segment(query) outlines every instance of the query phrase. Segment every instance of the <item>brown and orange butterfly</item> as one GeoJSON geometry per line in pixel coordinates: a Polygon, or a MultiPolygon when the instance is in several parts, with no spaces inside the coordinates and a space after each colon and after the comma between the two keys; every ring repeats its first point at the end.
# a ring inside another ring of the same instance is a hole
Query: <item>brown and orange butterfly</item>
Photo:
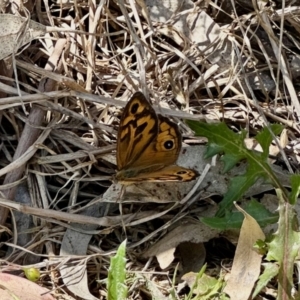
{"type": "Polygon", "coordinates": [[[182,167],[175,164],[181,150],[182,144],[181,134],[177,125],[167,118],[157,114],[149,102],[141,92],[136,92],[131,98],[125,107],[122,115],[118,132],[117,143],[117,166],[118,170],[115,179],[122,184],[130,184],[138,182],[149,182],[190,181],[194,179],[199,175],[195,170],[182,167]]]}

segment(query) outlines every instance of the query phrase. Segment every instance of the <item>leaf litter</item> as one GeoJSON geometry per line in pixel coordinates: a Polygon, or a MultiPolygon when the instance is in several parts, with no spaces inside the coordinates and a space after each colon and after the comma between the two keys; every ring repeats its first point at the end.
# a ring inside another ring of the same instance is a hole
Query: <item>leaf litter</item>
{"type": "MultiPolygon", "coordinates": [[[[295,170],[299,163],[299,125],[300,109],[297,97],[298,85],[291,82],[299,77],[297,9],[293,5],[287,8],[276,5],[267,9],[265,2],[260,2],[258,7],[238,1],[229,3],[185,1],[116,1],[84,2],[73,2],[18,8],[18,15],[12,15],[17,9],[8,5],[0,16],[1,24],[11,31],[8,21],[21,25],[17,32],[0,33],[3,42],[0,46],[4,66],[1,72],[1,164],[0,175],[2,179],[0,217],[2,224],[2,272],[22,274],[23,266],[33,266],[41,271],[40,285],[46,287],[55,298],[61,299],[70,294],[86,299],[106,299],[107,293],[105,282],[111,258],[123,240],[127,239],[127,272],[134,275],[129,299],[143,299],[144,289],[165,297],[173,287],[172,278],[184,273],[175,271],[179,261],[187,275],[194,261],[199,271],[204,261],[211,262],[206,269],[213,273],[220,268],[213,267],[216,263],[221,266],[221,248],[215,258],[204,248],[211,249],[209,244],[218,239],[220,232],[206,227],[206,236],[201,234],[199,218],[216,209],[215,202],[225,194],[229,178],[246,170],[242,163],[230,173],[222,174],[222,164],[203,158],[205,146],[193,145],[202,143],[181,120],[190,119],[216,123],[223,120],[234,130],[247,129],[249,139],[270,122],[282,123],[286,128],[279,144],[274,144],[270,152],[275,160],[295,170]],[[200,180],[198,192],[189,194],[195,183],[170,183],[148,184],[127,187],[122,202],[118,201],[121,191],[119,185],[112,185],[110,180],[115,171],[114,156],[117,128],[122,109],[133,92],[140,89],[154,100],[155,111],[171,117],[179,124],[188,147],[183,149],[179,165],[198,169],[201,173],[209,165],[208,173],[200,180]],[[152,257],[161,257],[166,248],[171,250],[163,264],[152,257]],[[199,250],[199,257],[185,249],[186,244],[199,250]],[[289,62],[283,59],[281,48],[288,52],[289,62]],[[282,20],[286,26],[284,32],[279,27],[282,20]],[[275,33],[280,35],[277,44],[269,36],[277,39],[275,33]],[[16,219],[14,210],[22,212],[16,219]],[[14,64],[18,73],[12,74],[14,64]],[[288,158],[284,155],[282,149],[287,150],[288,158]]],[[[258,183],[246,195],[250,197],[272,190],[270,185],[258,183]]],[[[280,169],[276,171],[285,186],[290,186],[287,171],[280,169]]],[[[180,289],[175,289],[178,298],[185,298],[180,289]]],[[[175,286],[181,281],[178,276],[175,286]]]]}

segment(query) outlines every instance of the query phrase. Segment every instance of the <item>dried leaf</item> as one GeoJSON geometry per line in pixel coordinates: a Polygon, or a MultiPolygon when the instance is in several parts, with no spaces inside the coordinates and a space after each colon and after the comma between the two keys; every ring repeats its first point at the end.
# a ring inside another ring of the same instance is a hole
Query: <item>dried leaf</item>
{"type": "Polygon", "coordinates": [[[19,299],[20,300],[33,300],[31,299],[40,300],[54,300],[54,299],[46,288],[44,288],[33,282],[21,277],[5,273],[0,273],[0,299],[3,300],[19,299]]]}
{"type": "MultiPolygon", "coordinates": [[[[92,295],[89,290],[88,285],[88,279],[86,271],[86,263],[79,264],[77,261],[73,263],[67,263],[62,265],[59,270],[60,270],[61,276],[64,283],[71,292],[75,295],[86,300],[96,300],[97,298],[92,295]]],[[[67,229],[64,235],[60,251],[60,255],[66,257],[74,255],[85,255],[87,250],[88,245],[92,236],[91,234],[85,234],[84,231],[89,230],[94,230],[99,226],[93,225],[73,224],[72,226],[77,228],[78,230],[67,229]]],[[[101,205],[97,202],[95,205],[91,206],[83,211],[83,214],[96,217],[100,217],[100,209],[101,205]]]]}
{"type": "MultiPolygon", "coordinates": [[[[160,267],[163,269],[170,265],[174,258],[173,254],[177,246],[182,243],[187,242],[191,245],[192,244],[197,244],[199,245],[194,247],[197,249],[204,246],[198,246],[203,243],[218,235],[218,231],[210,228],[206,226],[201,223],[189,223],[185,224],[179,224],[175,229],[170,232],[158,242],[150,248],[144,253],[144,257],[156,256],[160,264],[160,267]]],[[[192,260],[197,263],[197,272],[203,263],[205,256],[205,251],[200,252],[198,257],[194,258],[193,256],[196,252],[191,252],[189,258],[183,246],[182,251],[185,262],[185,266],[191,265],[188,261],[192,260]]]]}
{"type": "Polygon", "coordinates": [[[5,58],[14,52],[17,52],[16,46],[21,47],[26,44],[30,42],[34,39],[43,35],[46,33],[46,26],[36,22],[29,20],[28,23],[28,27],[26,28],[27,19],[22,17],[9,14],[0,14],[0,59],[5,58]],[[25,29],[25,34],[21,31],[25,29]],[[18,41],[18,43],[15,42],[18,41]]]}
{"type": "Polygon", "coordinates": [[[259,276],[261,264],[262,256],[256,252],[253,248],[254,243],[258,240],[264,240],[265,236],[255,219],[253,218],[238,206],[236,204],[236,208],[244,214],[245,218],[243,224],[241,228],[240,235],[236,251],[230,276],[224,291],[226,293],[233,299],[238,300],[247,300],[250,296],[255,283],[259,276]]]}

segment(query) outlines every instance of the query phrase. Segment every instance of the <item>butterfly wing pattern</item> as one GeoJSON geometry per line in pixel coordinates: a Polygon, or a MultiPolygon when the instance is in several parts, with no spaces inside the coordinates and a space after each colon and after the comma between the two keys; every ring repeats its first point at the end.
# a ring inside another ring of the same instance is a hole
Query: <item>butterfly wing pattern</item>
{"type": "Polygon", "coordinates": [[[182,144],[181,135],[178,126],[167,118],[156,113],[152,106],[141,92],[136,92],[131,98],[125,107],[122,115],[118,132],[117,143],[117,163],[118,171],[116,175],[116,180],[121,183],[126,184],[148,181],[152,182],[165,181],[189,181],[195,179],[199,174],[194,170],[181,167],[175,164],[180,153],[182,144]]]}

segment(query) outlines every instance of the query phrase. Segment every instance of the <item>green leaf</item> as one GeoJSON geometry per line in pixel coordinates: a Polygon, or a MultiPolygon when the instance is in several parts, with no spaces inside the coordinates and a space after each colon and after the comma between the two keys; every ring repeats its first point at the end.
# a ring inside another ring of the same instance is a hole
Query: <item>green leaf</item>
{"type": "Polygon", "coordinates": [[[262,289],[266,287],[269,282],[276,276],[278,275],[279,269],[278,265],[273,263],[267,263],[265,264],[264,265],[264,270],[262,274],[261,274],[259,278],[252,296],[253,299],[259,294],[262,289]]]}
{"type": "Polygon", "coordinates": [[[115,256],[111,258],[111,262],[110,267],[108,273],[108,300],[123,300],[127,298],[127,293],[128,289],[126,285],[125,286],[126,272],[126,260],[125,256],[126,252],[126,240],[124,240],[119,247],[115,256]]]}
{"type": "Polygon", "coordinates": [[[246,132],[242,130],[241,134],[237,134],[230,130],[228,128],[225,123],[211,124],[201,123],[193,121],[187,121],[187,124],[195,131],[196,135],[204,136],[209,139],[207,151],[205,156],[210,157],[216,154],[225,153],[226,161],[224,161],[224,172],[227,172],[231,168],[238,162],[247,157],[248,149],[244,147],[244,140],[246,136],[246,132]]]}
{"type": "MultiPolygon", "coordinates": [[[[190,288],[190,293],[188,297],[186,299],[200,300],[216,299],[217,294],[219,296],[222,288],[224,284],[223,278],[216,279],[216,278],[210,276],[205,274],[206,265],[204,265],[198,273],[191,272],[183,275],[182,279],[186,281],[188,284],[190,288]],[[195,295],[194,297],[191,295],[195,295]]],[[[224,296],[223,299],[225,299],[224,296]]]]}
{"type": "Polygon", "coordinates": [[[222,147],[221,147],[218,145],[213,143],[209,143],[207,146],[207,148],[206,152],[204,156],[205,158],[209,158],[215,155],[220,153],[221,151],[222,153],[222,147]]]}
{"type": "Polygon", "coordinates": [[[256,181],[258,179],[256,174],[248,170],[246,174],[244,175],[238,176],[231,178],[228,189],[219,205],[219,210],[216,215],[219,216],[223,216],[226,210],[231,208],[234,201],[239,201],[241,198],[246,192],[256,181]]]}
{"type": "MultiPolygon", "coordinates": [[[[283,187],[278,179],[270,167],[267,160],[269,147],[272,140],[272,136],[268,129],[264,129],[257,137],[261,144],[264,152],[260,153],[248,150],[244,144],[244,140],[246,136],[246,132],[242,130],[241,134],[233,133],[224,123],[214,124],[209,124],[192,121],[187,121],[188,125],[195,131],[196,135],[204,136],[208,138],[208,156],[219,154],[224,154],[221,159],[224,163],[224,172],[228,171],[236,164],[242,160],[246,160],[248,163],[244,174],[232,178],[229,185],[228,190],[225,194],[220,206],[217,216],[224,216],[226,210],[231,209],[234,201],[239,201],[250,187],[260,178],[268,179],[275,188],[279,188],[283,190],[284,197],[287,202],[287,192],[283,187]]],[[[277,135],[283,127],[279,125],[275,125],[270,127],[277,135]]]]}
{"type": "Polygon", "coordinates": [[[197,296],[193,299],[203,299],[201,300],[210,299],[214,299],[221,289],[223,284],[221,280],[210,276],[205,274],[203,274],[198,280],[196,286],[193,291],[196,295],[197,296]]]}
{"type": "Polygon", "coordinates": [[[294,204],[298,202],[297,201],[300,191],[300,175],[291,175],[291,185],[292,191],[289,197],[289,200],[290,204],[294,204]]]}
{"type": "Polygon", "coordinates": [[[297,221],[294,206],[287,202],[283,198],[282,191],[278,189],[276,191],[279,201],[279,212],[278,231],[274,235],[272,241],[268,244],[269,248],[269,251],[266,257],[267,261],[277,261],[279,265],[278,288],[278,293],[279,299],[292,299],[293,277],[293,271],[294,263],[298,253],[300,246],[300,237],[299,232],[295,231],[299,226],[295,226],[295,222],[297,221]]]}
{"type": "Polygon", "coordinates": [[[253,247],[257,252],[258,253],[262,255],[266,255],[266,254],[268,250],[267,242],[264,240],[259,239],[259,240],[256,241],[253,247]]]}
{"type": "MultiPolygon", "coordinates": [[[[242,213],[238,211],[230,212],[226,211],[225,216],[223,217],[205,217],[200,219],[203,223],[213,228],[221,230],[236,229],[240,228],[244,219],[244,217],[242,213]]],[[[272,213],[268,210],[260,203],[253,198],[243,209],[257,221],[260,227],[264,227],[270,224],[275,224],[278,220],[278,213],[272,213]]]]}

